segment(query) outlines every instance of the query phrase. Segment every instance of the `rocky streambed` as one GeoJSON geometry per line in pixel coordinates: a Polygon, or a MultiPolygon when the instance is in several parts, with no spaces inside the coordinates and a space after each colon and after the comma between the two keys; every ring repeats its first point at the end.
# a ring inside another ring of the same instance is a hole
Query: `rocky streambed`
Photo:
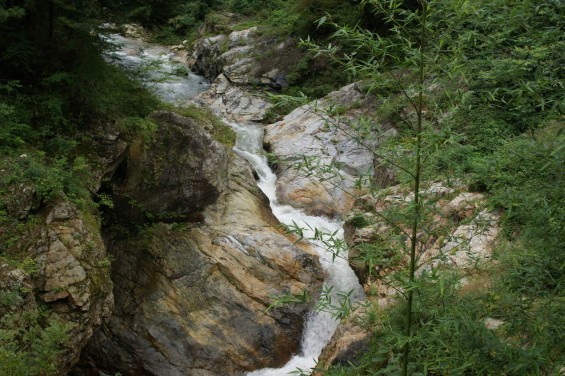
{"type": "MultiPolygon", "coordinates": [[[[357,253],[332,255],[324,241],[331,234],[343,250],[377,239],[385,228],[377,220],[360,229],[347,221],[344,235],[341,222],[352,213],[370,218],[389,204],[410,202],[410,195],[397,185],[377,201],[357,189],[356,180],[370,178],[382,186],[394,185],[394,174],[383,168],[370,150],[397,133],[392,125],[380,124],[376,137],[362,137],[362,143],[353,139],[355,120],[372,113],[380,105],[356,84],[346,86],[313,103],[299,107],[273,125],[261,123],[271,104],[258,94],[258,88],[275,89],[285,85],[286,65],[256,60],[265,49],[283,54],[289,42],[265,40],[255,28],[198,40],[190,55],[115,34],[109,39],[123,44],[110,59],[128,68],[151,67],[147,84],[166,101],[191,108],[199,116],[185,117],[169,111],[157,111],[149,117],[158,129],[151,137],[133,137],[117,132],[111,125],[101,126],[88,134],[87,157],[93,169],[92,193],[111,198],[114,206],[96,213],[84,210],[63,199],[37,206],[32,184],[7,188],[6,208],[11,216],[24,220],[32,214],[36,216],[20,246],[37,265],[33,275],[22,268],[0,264],[0,288],[21,290],[24,295],[11,310],[38,311],[40,304],[54,319],[68,326],[71,339],[57,366],[62,374],[183,375],[206,376],[245,375],[285,375],[299,368],[325,367],[334,362],[347,362],[366,346],[372,333],[349,322],[341,323],[330,314],[313,309],[321,291],[332,287],[331,301],[338,302],[341,294],[362,300],[361,278],[366,291],[378,292],[367,304],[387,305],[394,295],[371,277],[375,273],[357,260],[357,253]],[[239,134],[234,148],[224,145],[212,137],[207,121],[212,110],[239,134]],[[294,168],[308,160],[330,167],[329,174],[316,174],[294,168]],[[297,303],[271,306],[276,296],[290,295],[312,297],[297,303]],[[332,119],[315,109],[340,109],[332,119]],[[294,228],[295,235],[284,232],[282,223],[294,228]],[[266,161],[265,147],[277,160],[266,161]],[[192,67],[204,76],[189,72],[192,67]],[[318,241],[304,240],[316,236],[318,241]]],[[[451,221],[449,242],[439,239],[429,247],[457,268],[489,257],[489,246],[497,234],[496,226],[476,237],[478,223],[496,222],[497,216],[482,209],[482,197],[464,192],[464,187],[447,187],[427,181],[422,195],[434,195],[451,221]]]]}
{"type": "MultiPolygon", "coordinates": [[[[280,222],[314,228],[342,236],[341,222],[307,215],[277,198],[276,177],[270,169],[262,149],[264,126],[254,121],[262,118],[269,105],[228,81],[221,73],[209,88],[197,79],[179,80],[173,77],[175,84],[153,87],[161,97],[176,104],[194,102],[211,108],[237,131],[238,137],[234,151],[214,140],[196,121],[170,112],[157,112],[150,119],[158,125],[157,136],[150,142],[136,140],[125,148],[121,160],[108,175],[115,206],[110,216],[112,224],[105,232],[109,253],[113,256],[112,270],[115,304],[112,315],[93,336],[84,351],[75,373],[119,372],[125,375],[143,374],[168,375],[236,375],[266,367],[254,375],[282,375],[300,368],[309,370],[339,324],[329,312],[314,312],[312,306],[323,282],[335,287],[334,300],[340,291],[355,291],[353,298],[359,298],[363,293],[346,259],[332,260],[332,256],[320,245],[283,234],[280,222]],[[272,308],[273,298],[286,294],[306,294],[315,298],[300,304],[288,304],[272,308]],[[146,228],[136,233],[118,234],[116,227],[143,224],[146,228]],[[199,85],[194,93],[182,86],[199,85]],[[259,177],[258,186],[252,174],[259,177]]],[[[113,36],[112,40],[127,44],[116,51],[118,62],[128,67],[154,60],[168,73],[177,62],[172,53],[160,47],[113,36]]],[[[248,38],[252,31],[228,36],[228,40],[241,45],[240,38],[248,38]]]]}

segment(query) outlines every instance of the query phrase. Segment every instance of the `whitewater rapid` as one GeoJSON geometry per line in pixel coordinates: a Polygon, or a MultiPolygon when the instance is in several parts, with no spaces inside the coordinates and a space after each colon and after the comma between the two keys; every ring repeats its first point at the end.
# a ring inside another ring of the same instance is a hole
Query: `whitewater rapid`
{"type": "MultiPolygon", "coordinates": [[[[165,101],[178,105],[184,103],[192,97],[208,89],[209,85],[204,78],[192,73],[177,75],[178,69],[186,69],[186,65],[178,61],[170,50],[164,47],[112,34],[105,39],[116,46],[115,50],[107,54],[107,58],[129,69],[147,71],[146,84],[165,101]]],[[[337,239],[343,239],[342,222],[322,217],[310,216],[292,206],[279,204],[276,195],[276,176],[270,168],[262,146],[264,131],[264,125],[252,123],[241,124],[225,121],[238,134],[234,151],[249,161],[259,176],[257,184],[269,199],[272,211],[281,223],[302,228],[304,239],[314,238],[315,230],[332,235],[337,239]]],[[[339,323],[331,312],[314,310],[307,317],[299,354],[294,355],[283,368],[271,369],[262,369],[248,373],[247,376],[282,376],[299,370],[305,373],[310,373],[323,349],[330,340],[339,323]]],[[[363,291],[353,271],[347,261],[347,254],[342,251],[337,258],[319,241],[310,241],[320,258],[321,265],[327,275],[324,289],[331,289],[332,303],[338,305],[342,294],[348,294],[353,301],[363,298],[363,291]]]]}
{"type": "Polygon", "coordinates": [[[110,34],[102,37],[104,41],[115,47],[106,52],[104,56],[108,61],[116,63],[137,75],[137,78],[141,78],[147,86],[151,90],[166,102],[177,105],[185,103],[187,99],[209,89],[210,83],[203,77],[192,73],[186,64],[179,60],[175,53],[166,47],[146,42],[141,40],[124,37],[118,34],[110,34]]]}
{"type": "MultiPolygon", "coordinates": [[[[262,146],[264,128],[260,125],[250,123],[246,124],[228,123],[236,132],[238,136],[234,150],[250,162],[259,176],[258,186],[266,195],[269,199],[272,211],[281,223],[290,226],[298,225],[302,229],[305,240],[314,238],[316,229],[324,233],[333,235],[337,239],[343,239],[343,233],[342,222],[323,217],[311,216],[289,205],[283,205],[278,202],[276,195],[276,176],[270,168],[262,146]]],[[[247,376],[282,376],[298,370],[307,373],[316,366],[317,360],[325,346],[330,340],[340,322],[334,316],[335,312],[315,310],[308,315],[301,343],[300,353],[295,355],[281,368],[275,368],[261,369],[247,374],[247,376]]],[[[321,265],[327,275],[324,289],[332,288],[330,296],[334,305],[339,305],[340,293],[349,295],[352,301],[359,300],[363,297],[363,292],[356,276],[347,261],[347,254],[342,252],[336,257],[319,241],[311,241],[320,258],[321,265]]]]}

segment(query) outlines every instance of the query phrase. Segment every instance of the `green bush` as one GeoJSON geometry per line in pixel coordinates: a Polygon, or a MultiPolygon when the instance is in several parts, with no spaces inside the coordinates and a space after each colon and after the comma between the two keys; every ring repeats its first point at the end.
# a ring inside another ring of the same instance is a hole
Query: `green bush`
{"type": "Polygon", "coordinates": [[[38,375],[59,375],[59,357],[64,351],[64,346],[68,341],[68,327],[55,321],[51,321],[48,325],[44,325],[45,316],[35,311],[3,315],[0,321],[0,357],[0,374],[5,375],[33,376],[38,375]]]}

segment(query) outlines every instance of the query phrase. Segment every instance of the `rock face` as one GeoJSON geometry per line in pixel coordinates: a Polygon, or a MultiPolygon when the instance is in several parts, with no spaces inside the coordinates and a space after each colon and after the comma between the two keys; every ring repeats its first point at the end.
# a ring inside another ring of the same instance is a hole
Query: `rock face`
{"type": "Polygon", "coordinates": [[[93,177],[93,185],[91,189],[92,192],[98,192],[104,181],[111,178],[118,167],[124,161],[129,145],[129,143],[122,138],[119,132],[101,127],[99,129],[95,129],[90,135],[92,141],[84,142],[80,147],[89,151],[87,157],[91,165],[91,173],[93,177]]]}
{"type": "Polygon", "coordinates": [[[68,370],[78,359],[80,352],[96,328],[109,316],[113,305],[112,284],[109,274],[109,265],[104,244],[101,237],[99,225],[95,218],[89,218],[87,214],[81,213],[69,202],[61,202],[53,206],[47,215],[45,226],[40,229],[40,235],[37,242],[30,247],[28,254],[33,254],[39,268],[37,280],[42,288],[44,302],[50,303],[52,310],[59,320],[72,325],[67,359],[63,369],[68,370]]]}
{"type": "Polygon", "coordinates": [[[285,73],[293,64],[293,57],[288,56],[284,59],[266,59],[260,57],[267,54],[275,54],[285,55],[285,50],[293,45],[292,41],[281,42],[261,36],[256,27],[248,29],[201,39],[195,43],[192,55],[187,61],[191,69],[203,75],[212,82],[211,88],[200,96],[195,102],[204,104],[223,116],[234,121],[260,121],[264,119],[267,111],[272,105],[265,98],[258,95],[257,86],[276,90],[286,86],[285,73]]]}
{"type": "Polygon", "coordinates": [[[303,209],[312,214],[332,216],[346,214],[353,206],[353,197],[347,193],[353,191],[357,179],[373,175],[374,157],[371,151],[385,138],[395,134],[392,128],[377,137],[372,137],[368,134],[363,135],[359,143],[351,136],[356,133],[351,123],[367,112],[372,111],[376,105],[362,93],[357,84],[352,84],[331,93],[317,103],[311,103],[298,108],[276,123],[267,126],[264,142],[267,150],[279,158],[278,167],[277,195],[280,201],[303,209]],[[324,113],[330,110],[330,115],[324,113]],[[337,116],[336,111],[342,114],[337,116]]]}
{"type": "MultiPolygon", "coordinates": [[[[80,211],[71,202],[62,199],[50,203],[36,215],[33,223],[28,223],[29,231],[14,244],[20,253],[19,258],[25,258],[28,265],[33,265],[33,273],[25,268],[15,268],[6,264],[0,265],[0,292],[14,297],[12,304],[7,307],[0,305],[0,318],[6,314],[33,315],[43,312],[48,314],[50,322],[59,322],[67,327],[68,341],[61,355],[55,361],[61,373],[66,373],[77,362],[80,352],[93,333],[110,314],[113,305],[112,284],[109,271],[109,265],[97,218],[88,213],[80,211]]],[[[26,325],[26,319],[21,319],[21,325],[26,325]]]]}
{"type": "MultiPolygon", "coordinates": [[[[53,362],[62,375],[68,372],[78,360],[82,349],[95,331],[110,315],[113,305],[112,282],[110,278],[110,263],[102,237],[100,218],[92,203],[85,202],[79,206],[60,192],[50,198],[38,194],[41,189],[31,180],[23,180],[1,187],[0,206],[4,206],[9,217],[0,225],[0,238],[10,240],[6,242],[0,241],[0,251],[3,260],[12,260],[11,264],[0,265],[0,291],[14,297],[14,304],[6,308],[0,302],[0,320],[7,314],[22,315],[21,326],[25,326],[30,321],[25,316],[33,317],[39,314],[42,326],[57,322],[68,328],[68,340],[61,354],[53,362]]],[[[88,187],[93,193],[98,191],[105,177],[111,176],[125,155],[127,143],[121,139],[119,134],[100,128],[90,135],[88,143],[77,147],[77,151],[83,152],[93,172],[88,187]]],[[[22,154],[14,165],[26,165],[33,157],[22,154]]],[[[12,171],[2,169],[1,174],[14,175],[12,171]]],[[[4,176],[0,176],[0,181],[9,181],[4,176]]]]}
{"type": "Polygon", "coordinates": [[[142,202],[159,202],[154,208],[178,209],[177,213],[199,212],[197,216],[189,215],[191,221],[171,224],[157,223],[137,235],[112,239],[111,251],[115,258],[112,276],[115,286],[116,305],[112,317],[93,338],[87,347],[76,374],[101,371],[126,375],[240,375],[247,371],[284,364],[298,348],[305,315],[309,308],[309,304],[288,306],[267,311],[273,296],[316,289],[321,283],[323,276],[318,260],[308,249],[301,249],[277,230],[278,223],[270,211],[267,200],[255,185],[252,173],[245,162],[213,140],[193,121],[166,113],[157,113],[153,118],[158,122],[162,136],[153,144],[144,146],[137,152],[129,154],[123,187],[131,187],[130,194],[137,194],[134,185],[144,194],[142,202]],[[168,206],[172,196],[161,194],[160,183],[166,193],[169,180],[160,179],[164,171],[147,166],[165,166],[171,148],[177,154],[175,181],[184,188],[182,199],[173,206],[168,206]],[[144,188],[144,184],[132,184],[129,180],[157,182],[154,189],[144,188]],[[130,163],[129,158],[145,155],[145,164],[130,163]],[[206,177],[207,184],[190,184],[196,177],[206,177]],[[207,199],[195,206],[194,199],[203,194],[207,199]],[[170,140],[166,149],[159,145],[160,140],[170,140]],[[208,150],[201,154],[202,144],[208,150]]]}

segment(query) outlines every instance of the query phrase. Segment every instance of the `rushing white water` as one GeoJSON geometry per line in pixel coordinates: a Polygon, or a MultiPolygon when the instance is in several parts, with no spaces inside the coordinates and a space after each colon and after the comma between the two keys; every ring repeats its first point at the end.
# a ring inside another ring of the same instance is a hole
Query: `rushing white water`
{"type": "Polygon", "coordinates": [[[136,39],[126,38],[118,34],[111,34],[103,37],[107,42],[114,45],[116,49],[106,53],[105,58],[115,62],[131,71],[135,71],[143,78],[147,86],[166,102],[177,104],[184,103],[186,99],[194,96],[208,89],[210,85],[204,78],[191,72],[186,63],[179,61],[171,50],[163,46],[149,43],[136,39]]]}
{"type": "MultiPolygon", "coordinates": [[[[330,234],[335,233],[335,237],[343,238],[342,222],[322,217],[310,216],[290,206],[279,204],[276,195],[276,176],[271,170],[262,150],[263,129],[260,125],[230,123],[231,127],[235,130],[238,136],[234,150],[247,159],[255,169],[259,177],[258,185],[270,200],[272,211],[281,222],[287,225],[297,225],[303,229],[304,238],[314,238],[314,228],[330,234]]],[[[316,364],[318,358],[325,345],[329,342],[339,322],[327,311],[313,311],[308,317],[303,335],[300,353],[293,356],[289,362],[281,368],[275,369],[262,369],[246,374],[250,376],[282,376],[298,370],[308,373],[316,364]]],[[[358,280],[343,254],[334,259],[333,253],[328,250],[319,242],[314,242],[315,248],[320,257],[321,264],[328,276],[325,282],[326,288],[333,286],[331,296],[333,304],[338,303],[340,298],[339,293],[352,293],[350,297],[353,301],[364,296],[358,280]]]]}
{"type": "MultiPolygon", "coordinates": [[[[172,59],[172,53],[164,47],[150,44],[116,35],[110,35],[107,40],[116,45],[117,49],[112,52],[111,58],[127,68],[138,69],[149,65],[150,69],[148,84],[164,101],[175,103],[180,103],[209,88],[204,79],[191,73],[185,77],[169,76],[180,64],[172,59]],[[167,78],[164,82],[161,78],[167,78]]],[[[313,238],[315,229],[331,234],[338,238],[343,238],[342,222],[336,220],[308,215],[295,208],[278,203],[276,195],[276,176],[271,170],[262,149],[263,126],[252,123],[240,124],[227,122],[237,132],[237,141],[234,150],[251,163],[259,177],[258,185],[269,199],[273,213],[281,223],[291,226],[296,225],[303,229],[304,239],[313,238]]],[[[294,355],[286,365],[277,369],[263,369],[248,373],[248,376],[279,376],[286,375],[299,369],[307,374],[314,367],[321,352],[332,336],[339,322],[327,311],[313,311],[308,315],[302,339],[300,353],[294,355]]],[[[320,257],[320,262],[327,275],[326,288],[332,287],[331,298],[334,305],[341,299],[339,293],[350,293],[351,300],[359,299],[364,295],[357,278],[346,260],[346,254],[342,254],[334,259],[333,254],[319,241],[311,241],[320,257]]]]}

